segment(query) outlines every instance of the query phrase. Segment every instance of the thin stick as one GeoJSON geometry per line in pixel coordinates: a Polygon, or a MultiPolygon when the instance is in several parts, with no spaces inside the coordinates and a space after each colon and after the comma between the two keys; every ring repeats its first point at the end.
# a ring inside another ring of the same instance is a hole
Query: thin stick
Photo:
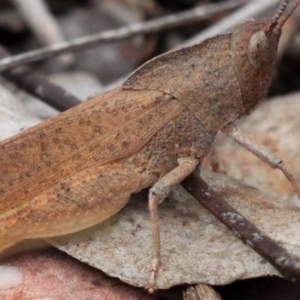
{"type": "MultiPolygon", "coordinates": [[[[20,68],[22,69],[12,71],[8,70],[3,73],[4,77],[9,80],[15,84],[20,88],[24,90],[30,94],[37,97],[53,107],[60,111],[64,111],[68,109],[81,103],[82,101],[62,88],[62,87],[53,83],[46,78],[38,74],[38,75],[33,72],[28,68],[20,68]]],[[[9,53],[2,47],[0,47],[0,57],[6,57],[9,53]]]]}
{"type": "Polygon", "coordinates": [[[202,20],[221,12],[227,10],[235,8],[247,2],[246,0],[241,0],[237,1],[231,1],[227,3],[210,5],[196,8],[192,10],[177,14],[168,16],[142,23],[119,28],[120,29],[106,31],[101,33],[79,38],[52,46],[32,51],[26,53],[3,59],[0,62],[0,71],[1,71],[28,63],[64,54],[65,53],[73,52],[83,50],[101,45],[134,37],[135,36],[143,34],[152,33],[176,27],[202,20]]]}
{"type": "Polygon", "coordinates": [[[32,30],[36,35],[41,42],[45,45],[50,45],[64,41],[63,35],[57,21],[52,15],[46,4],[43,0],[11,0],[15,5],[20,13],[32,30]]]}
{"type": "Polygon", "coordinates": [[[243,216],[230,205],[225,200],[212,190],[208,186],[202,178],[194,172],[194,173],[182,182],[183,187],[187,189],[188,192],[195,197],[197,201],[207,209],[240,239],[259,254],[271,264],[284,276],[292,280],[300,277],[300,258],[294,256],[269,237],[243,216]]]}
{"type": "Polygon", "coordinates": [[[187,41],[180,45],[180,47],[186,47],[194,44],[199,43],[206,39],[224,32],[228,31],[238,23],[248,18],[252,18],[264,13],[266,11],[273,7],[274,7],[278,4],[279,0],[274,1],[274,0],[258,0],[256,1],[252,1],[235,12],[226,17],[221,20],[200,33],[187,41]]]}
{"type": "MultiPolygon", "coordinates": [[[[59,43],[64,42],[64,39],[62,31],[57,21],[53,16],[45,1],[43,0],[10,0],[13,2],[25,21],[31,29],[43,46],[50,46],[59,43]]],[[[67,66],[72,63],[74,59],[73,54],[68,54],[59,58],[59,63],[67,66]]]]}

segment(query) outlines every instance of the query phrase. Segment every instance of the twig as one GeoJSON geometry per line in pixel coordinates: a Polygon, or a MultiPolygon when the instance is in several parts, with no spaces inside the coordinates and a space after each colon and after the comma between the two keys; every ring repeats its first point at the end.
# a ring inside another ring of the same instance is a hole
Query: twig
{"type": "MultiPolygon", "coordinates": [[[[31,29],[35,34],[41,43],[46,46],[50,46],[59,43],[64,42],[64,38],[61,30],[55,18],[53,17],[44,0],[11,0],[16,6],[31,29]]],[[[68,66],[73,60],[73,56],[70,54],[60,57],[60,62],[68,66]]]]}
{"type": "Polygon", "coordinates": [[[200,176],[194,173],[182,182],[183,187],[192,195],[196,198],[197,201],[207,209],[240,239],[246,244],[252,248],[272,265],[283,275],[288,278],[293,280],[300,277],[300,258],[294,256],[269,237],[243,216],[230,205],[219,195],[212,190],[208,186],[200,176]]]}
{"type": "Polygon", "coordinates": [[[180,26],[205,19],[222,11],[235,8],[247,2],[246,0],[242,0],[238,1],[232,1],[222,4],[206,5],[208,6],[199,7],[192,10],[177,14],[168,16],[142,23],[119,28],[120,29],[106,31],[101,33],[79,38],[52,46],[32,51],[26,53],[3,59],[0,62],[0,71],[1,71],[31,62],[56,56],[66,53],[78,51],[93,47],[126,39],[139,35],[156,32],[180,26]]]}
{"type": "Polygon", "coordinates": [[[275,0],[256,0],[249,3],[227,17],[226,17],[221,20],[187,41],[180,45],[180,47],[186,47],[194,44],[199,43],[208,38],[224,32],[228,31],[238,23],[248,18],[252,18],[257,16],[263,13],[274,6],[279,3],[279,0],[273,1],[275,0]]]}
{"type": "MultiPolygon", "coordinates": [[[[40,75],[37,75],[28,68],[23,67],[16,70],[8,70],[3,73],[4,77],[11,81],[19,87],[24,90],[30,94],[39,98],[53,107],[60,111],[64,111],[68,109],[81,103],[82,101],[76,97],[69,93],[61,87],[51,82],[47,79],[40,75]]],[[[0,47],[0,57],[6,57],[9,53],[2,47],[0,47]]]]}
{"type": "Polygon", "coordinates": [[[15,5],[32,30],[44,45],[50,45],[64,41],[64,39],[60,29],[56,21],[52,16],[47,6],[43,0],[11,0],[15,5]]]}

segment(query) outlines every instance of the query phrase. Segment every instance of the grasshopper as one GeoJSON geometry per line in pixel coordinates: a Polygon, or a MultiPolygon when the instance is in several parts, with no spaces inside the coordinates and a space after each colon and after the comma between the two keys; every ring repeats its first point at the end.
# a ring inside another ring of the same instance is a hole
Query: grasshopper
{"type": "Polygon", "coordinates": [[[222,131],[273,167],[279,168],[290,182],[299,197],[300,190],[292,174],[279,158],[264,148],[255,144],[241,134],[234,125],[235,121],[242,116],[250,113],[266,95],[271,81],[281,29],[300,1],[295,1],[288,11],[288,0],[284,0],[272,18],[258,21],[246,20],[236,25],[231,32],[214,37],[196,45],[167,53],[151,60],[138,69],[120,86],[40,124],[22,132],[0,143],[0,252],[23,239],[43,238],[67,234],[87,228],[112,216],[125,206],[132,194],[149,187],[149,207],[155,252],[149,276],[149,290],[155,290],[157,273],[159,269],[160,243],[157,207],[166,197],[172,188],[189,175],[208,153],[218,131],[222,131]]]}

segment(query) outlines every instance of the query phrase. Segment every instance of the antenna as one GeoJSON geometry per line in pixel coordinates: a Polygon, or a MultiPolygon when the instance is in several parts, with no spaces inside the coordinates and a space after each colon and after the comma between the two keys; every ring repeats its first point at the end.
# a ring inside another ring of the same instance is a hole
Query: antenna
{"type": "Polygon", "coordinates": [[[271,22],[271,23],[275,25],[275,26],[278,25],[278,21],[281,16],[282,16],[288,5],[289,1],[290,0],[286,0],[282,2],[281,3],[274,16],[272,17],[271,22]]]}
{"type": "Polygon", "coordinates": [[[293,4],[289,10],[286,10],[287,7],[290,1],[288,0],[286,0],[282,1],[274,16],[272,17],[269,32],[270,32],[277,29],[280,31],[287,20],[297,7],[299,5],[300,1],[300,0],[295,0],[293,4]]]}

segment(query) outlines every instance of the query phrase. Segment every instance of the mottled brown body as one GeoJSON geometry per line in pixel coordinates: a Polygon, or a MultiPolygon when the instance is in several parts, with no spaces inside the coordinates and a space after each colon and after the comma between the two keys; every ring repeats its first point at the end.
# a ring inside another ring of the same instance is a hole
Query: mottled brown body
{"type": "Polygon", "coordinates": [[[183,105],[160,92],[138,91],[127,91],[118,88],[75,108],[79,113],[65,118],[71,110],[1,143],[1,171],[4,179],[0,184],[1,200],[0,204],[1,214],[1,231],[1,247],[24,238],[33,238],[64,234],[78,230],[97,223],[115,213],[125,205],[132,193],[152,185],[161,177],[176,167],[178,158],[189,156],[191,152],[203,158],[207,153],[214,139],[183,105]],[[125,93],[130,93],[131,101],[122,102],[125,93]],[[124,125],[118,131],[118,122],[124,125]],[[110,117],[114,108],[114,116],[110,117]],[[80,130],[76,131],[80,123],[80,130]],[[134,93],[138,98],[134,99],[134,93]]]}
{"type": "Polygon", "coordinates": [[[284,15],[285,1],[273,19],[258,21],[248,20],[236,26],[231,33],[209,39],[198,45],[168,53],[150,61],[136,71],[122,86],[102,95],[98,96],[75,108],[59,115],[0,143],[0,251],[23,239],[54,236],[70,233],[96,224],[116,213],[127,203],[131,194],[150,186],[149,204],[156,244],[156,258],[152,271],[156,273],[159,254],[159,239],[156,208],[173,186],[186,177],[207,154],[219,129],[224,130],[239,117],[250,112],[267,93],[271,79],[281,27],[297,5],[297,1],[294,8],[284,15]]]}

